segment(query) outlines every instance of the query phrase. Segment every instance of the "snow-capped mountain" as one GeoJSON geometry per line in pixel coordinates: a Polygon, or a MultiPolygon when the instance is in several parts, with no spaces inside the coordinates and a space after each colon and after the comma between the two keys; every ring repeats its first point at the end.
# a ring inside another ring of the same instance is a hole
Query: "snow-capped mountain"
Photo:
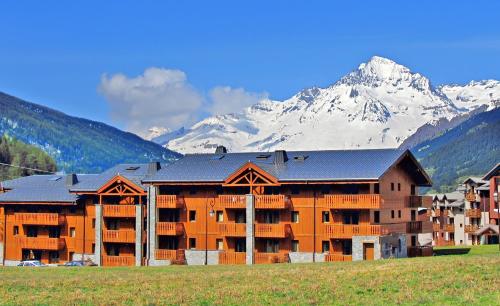
{"type": "Polygon", "coordinates": [[[154,126],[148,129],[148,134],[143,137],[145,140],[149,140],[150,141],[167,133],[171,132],[171,130],[167,128],[154,126]]]}
{"type": "Polygon", "coordinates": [[[264,100],[237,113],[210,117],[203,120],[181,133],[179,137],[173,138],[164,143],[167,148],[181,153],[204,152],[212,152],[217,145],[224,145],[231,151],[268,151],[278,149],[291,149],[298,150],[317,149],[380,148],[397,147],[420,127],[426,123],[433,124],[442,119],[450,120],[457,116],[465,114],[483,104],[498,106],[500,87],[497,81],[471,83],[465,86],[444,86],[440,88],[434,88],[426,77],[388,59],[375,56],[366,63],[362,63],[358,68],[327,88],[313,87],[302,91],[285,101],[264,100]]]}

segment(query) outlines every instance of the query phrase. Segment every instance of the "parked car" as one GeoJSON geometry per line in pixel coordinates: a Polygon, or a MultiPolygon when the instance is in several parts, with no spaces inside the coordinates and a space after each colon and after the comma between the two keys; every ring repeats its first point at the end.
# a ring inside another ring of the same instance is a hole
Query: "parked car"
{"type": "Polygon", "coordinates": [[[40,262],[41,261],[35,260],[31,260],[27,261],[21,261],[18,265],[18,266],[29,267],[47,267],[47,265],[40,262]]]}
{"type": "Polygon", "coordinates": [[[68,261],[70,262],[66,262],[63,266],[70,267],[79,267],[92,266],[96,266],[96,264],[91,261],[68,261]]]}

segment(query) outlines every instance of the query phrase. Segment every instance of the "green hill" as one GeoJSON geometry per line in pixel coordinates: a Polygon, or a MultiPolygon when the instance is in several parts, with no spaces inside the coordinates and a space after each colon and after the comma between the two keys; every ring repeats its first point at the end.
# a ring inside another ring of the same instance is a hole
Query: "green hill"
{"type": "Polygon", "coordinates": [[[43,106],[28,102],[0,92],[0,135],[6,134],[26,143],[40,148],[51,156],[56,162],[60,170],[85,173],[102,171],[118,163],[134,163],[154,161],[160,161],[167,162],[179,157],[180,155],[152,142],[146,141],[134,134],[125,132],[105,124],[98,122],[69,116],[63,113],[43,106]]]}
{"type": "Polygon", "coordinates": [[[467,176],[481,176],[493,167],[496,163],[500,162],[500,107],[491,111],[478,114],[472,117],[437,137],[423,142],[414,147],[412,151],[420,161],[431,176],[433,181],[433,186],[432,191],[446,192],[454,190],[458,183],[462,182],[467,176]]]}

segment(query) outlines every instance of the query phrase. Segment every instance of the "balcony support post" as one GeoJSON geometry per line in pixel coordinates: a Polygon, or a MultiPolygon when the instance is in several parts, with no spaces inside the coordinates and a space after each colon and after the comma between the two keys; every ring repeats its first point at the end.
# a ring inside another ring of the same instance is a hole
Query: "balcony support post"
{"type": "Polygon", "coordinates": [[[95,207],[95,255],[94,253],[95,263],[99,266],[103,265],[102,264],[102,256],[101,252],[102,248],[102,204],[96,204],[95,207]]]}
{"type": "Polygon", "coordinates": [[[149,186],[148,191],[148,209],[147,220],[148,228],[147,233],[148,237],[147,241],[148,265],[155,265],[156,259],[156,245],[157,239],[156,233],[157,201],[157,186],[149,186]]]}
{"type": "Polygon", "coordinates": [[[143,222],[142,209],[142,205],[140,204],[135,206],[136,211],[135,226],[136,227],[135,234],[135,265],[137,266],[141,266],[142,264],[143,245],[142,242],[143,222]]]}
{"type": "Polygon", "coordinates": [[[255,196],[252,194],[247,194],[246,197],[246,265],[253,265],[255,261],[254,259],[255,237],[254,229],[255,213],[255,196]]]}

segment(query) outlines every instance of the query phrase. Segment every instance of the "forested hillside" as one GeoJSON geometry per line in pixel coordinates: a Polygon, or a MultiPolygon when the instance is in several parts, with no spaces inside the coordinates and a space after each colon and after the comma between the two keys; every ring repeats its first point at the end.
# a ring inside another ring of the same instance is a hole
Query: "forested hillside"
{"type": "Polygon", "coordinates": [[[100,172],[119,163],[140,163],[152,161],[167,162],[180,156],[180,155],[164,148],[159,145],[143,139],[134,134],[125,132],[100,122],[93,121],[69,116],[65,114],[43,106],[28,102],[0,92],[0,135],[7,134],[28,144],[37,146],[50,155],[56,162],[59,168],[67,172],[90,173],[100,172]]]}
{"type": "Polygon", "coordinates": [[[433,186],[432,191],[447,192],[455,189],[458,183],[462,182],[467,176],[481,176],[493,167],[496,163],[500,162],[500,107],[491,111],[478,114],[438,137],[424,142],[411,149],[431,176],[433,181],[433,186]]]}
{"type": "Polygon", "coordinates": [[[0,137],[0,164],[0,181],[33,174],[43,174],[44,172],[31,170],[3,165],[4,164],[11,164],[11,165],[54,172],[57,170],[55,161],[50,156],[40,149],[4,135],[5,136],[0,137]]]}

